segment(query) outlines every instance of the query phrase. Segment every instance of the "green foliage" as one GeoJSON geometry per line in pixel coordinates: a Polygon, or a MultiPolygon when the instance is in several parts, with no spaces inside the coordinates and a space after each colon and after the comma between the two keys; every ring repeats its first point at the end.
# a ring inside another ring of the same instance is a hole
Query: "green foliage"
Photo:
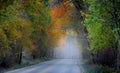
{"type": "Polygon", "coordinates": [[[117,71],[113,68],[111,68],[107,66],[99,66],[99,72],[102,73],[113,73],[117,71]]]}
{"type": "MultiPolygon", "coordinates": [[[[49,13],[51,13],[48,11],[50,11],[47,5],[47,0],[43,2],[42,2],[38,0],[26,0],[28,1],[20,0],[22,1],[15,0],[9,1],[11,0],[0,0],[0,58],[9,58],[14,61],[11,62],[15,62],[21,59],[20,56],[22,51],[25,51],[31,55],[36,54],[34,55],[42,56],[41,54],[40,52],[44,52],[41,50],[45,50],[44,51],[45,52],[49,51],[45,48],[48,48],[47,39],[49,38],[48,35],[48,28],[51,22],[51,17],[49,13]],[[37,54],[37,52],[39,52],[40,54],[37,54]],[[36,51],[36,53],[34,53],[35,51],[36,51]],[[8,57],[11,56],[13,57],[8,57]],[[18,60],[15,60],[16,59],[18,60]]],[[[5,61],[4,60],[4,59],[0,59],[0,63],[5,61]]]]}
{"type": "Polygon", "coordinates": [[[12,4],[15,0],[10,1],[12,0],[0,0],[0,3],[12,4]]]}
{"type": "Polygon", "coordinates": [[[20,32],[19,27],[21,25],[17,24],[16,23],[15,21],[16,17],[16,13],[17,13],[15,9],[17,9],[13,6],[15,5],[11,6],[9,6],[5,8],[0,10],[0,32],[1,30],[0,34],[1,33],[0,37],[1,43],[0,41],[1,45],[0,43],[1,47],[0,46],[2,54],[1,52],[0,55],[0,56],[4,56],[4,57],[9,54],[11,53],[11,48],[10,44],[16,41],[17,38],[18,40],[20,32]]]}
{"type": "Polygon", "coordinates": [[[40,4],[39,0],[35,0],[34,2],[30,3],[29,4],[27,8],[26,6],[26,10],[29,16],[31,21],[32,21],[34,25],[33,26],[37,28],[38,27],[42,25],[43,26],[48,26],[50,24],[51,18],[50,20],[51,17],[50,16],[48,7],[45,7],[47,6],[43,3],[41,2],[40,4]]]}
{"type": "Polygon", "coordinates": [[[15,0],[0,0],[0,9],[3,9],[14,3],[15,0]]]}
{"type": "Polygon", "coordinates": [[[0,12],[0,23],[2,22],[6,22],[9,21],[7,22],[15,20],[16,15],[17,11],[16,12],[16,7],[14,7],[14,4],[13,6],[9,6],[4,9],[1,9],[0,12]]]}
{"type": "MultiPolygon", "coordinates": [[[[109,18],[113,17],[109,15],[111,14],[108,13],[108,9],[105,8],[109,8],[107,7],[112,5],[105,6],[104,4],[104,8],[102,5],[107,2],[102,1],[104,2],[100,2],[99,0],[92,0],[92,1],[90,0],[90,6],[89,8],[90,14],[86,17],[85,22],[85,26],[87,27],[88,31],[88,37],[91,44],[90,45],[90,50],[95,51],[101,50],[106,48],[110,48],[113,47],[116,41],[115,38],[116,40],[115,34],[111,27],[111,23],[108,23],[109,20],[110,22],[109,18]]],[[[112,25],[114,25],[113,23],[112,25]]]]}
{"type": "Polygon", "coordinates": [[[115,37],[113,32],[110,28],[109,26],[102,26],[102,25],[98,23],[99,24],[95,23],[93,26],[89,26],[87,27],[89,32],[88,35],[89,40],[91,44],[90,46],[90,50],[95,51],[107,48],[109,48],[113,47],[113,46],[115,43],[115,37]]]}
{"type": "Polygon", "coordinates": [[[117,71],[113,68],[106,66],[98,65],[98,66],[91,68],[86,69],[86,73],[113,73],[117,71]]]}
{"type": "Polygon", "coordinates": [[[0,29],[0,47],[1,45],[0,52],[1,50],[0,56],[4,56],[9,53],[10,48],[9,45],[9,39],[8,41],[7,37],[2,29],[0,29]]]}
{"type": "Polygon", "coordinates": [[[39,0],[37,0],[33,1],[34,2],[30,1],[28,2],[28,6],[26,7],[25,8],[25,12],[26,12],[28,16],[30,21],[32,22],[32,28],[33,26],[32,30],[33,29],[31,36],[30,36],[33,41],[34,41],[34,45],[37,46],[35,50],[36,52],[37,50],[36,55],[38,53],[37,57],[38,56],[42,56],[42,54],[46,53],[49,47],[48,45],[49,45],[48,41],[46,40],[49,38],[48,35],[49,29],[48,31],[49,27],[50,23],[51,25],[51,20],[50,11],[45,3],[46,2],[39,2],[39,0]]]}

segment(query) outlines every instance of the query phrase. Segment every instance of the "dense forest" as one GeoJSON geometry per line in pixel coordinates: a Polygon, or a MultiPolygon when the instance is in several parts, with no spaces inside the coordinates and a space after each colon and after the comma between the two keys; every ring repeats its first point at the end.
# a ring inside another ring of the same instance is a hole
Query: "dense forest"
{"type": "MultiPolygon", "coordinates": [[[[85,53],[83,51],[83,58],[87,59],[90,63],[114,68],[116,72],[116,73],[120,73],[120,21],[120,0],[0,0],[0,67],[7,68],[12,66],[16,64],[21,64],[23,59],[26,54],[28,55],[27,58],[34,61],[35,59],[48,58],[52,58],[52,50],[55,45],[56,47],[56,43],[59,38],[64,35],[65,30],[71,28],[75,30],[79,36],[80,36],[84,34],[86,35],[84,36],[87,40],[88,47],[84,49],[85,53]]],[[[112,70],[111,70],[104,72],[104,71],[101,73],[112,73],[112,70]]]]}

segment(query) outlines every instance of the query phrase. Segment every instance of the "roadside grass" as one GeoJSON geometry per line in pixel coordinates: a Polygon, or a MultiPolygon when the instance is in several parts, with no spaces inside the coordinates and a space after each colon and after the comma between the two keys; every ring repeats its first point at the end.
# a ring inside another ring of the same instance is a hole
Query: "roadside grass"
{"type": "Polygon", "coordinates": [[[92,64],[87,61],[84,61],[84,64],[82,66],[84,70],[84,73],[116,73],[116,72],[115,68],[110,67],[96,64],[92,64]]]}
{"type": "Polygon", "coordinates": [[[0,68],[0,73],[5,73],[3,72],[8,71],[16,69],[25,67],[33,65],[46,61],[51,60],[51,58],[42,58],[33,60],[29,60],[29,59],[24,58],[23,57],[22,62],[21,64],[16,64],[12,66],[11,66],[8,68],[0,68]]]}

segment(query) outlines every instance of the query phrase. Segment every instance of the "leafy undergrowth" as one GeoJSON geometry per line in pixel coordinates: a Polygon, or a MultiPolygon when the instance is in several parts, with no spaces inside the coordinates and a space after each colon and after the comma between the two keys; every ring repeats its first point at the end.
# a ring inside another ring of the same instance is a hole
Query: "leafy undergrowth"
{"type": "Polygon", "coordinates": [[[94,64],[89,63],[88,61],[84,61],[84,64],[82,66],[84,70],[84,73],[116,73],[116,72],[115,68],[110,68],[112,67],[105,66],[94,64]]]}
{"type": "Polygon", "coordinates": [[[16,64],[8,68],[0,68],[0,73],[2,73],[6,71],[12,70],[25,67],[37,64],[48,60],[51,60],[51,58],[43,58],[34,60],[24,59],[26,58],[23,59],[21,64],[16,64]]]}
{"type": "Polygon", "coordinates": [[[88,66],[84,66],[85,70],[85,73],[116,73],[115,69],[113,68],[112,68],[105,66],[101,66],[95,65],[97,66],[90,65],[86,65],[88,66]]]}

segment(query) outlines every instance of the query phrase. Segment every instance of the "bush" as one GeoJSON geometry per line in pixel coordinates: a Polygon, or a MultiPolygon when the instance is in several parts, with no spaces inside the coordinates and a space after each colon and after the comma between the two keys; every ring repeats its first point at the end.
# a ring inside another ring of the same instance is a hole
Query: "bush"
{"type": "Polygon", "coordinates": [[[112,73],[116,72],[114,68],[111,68],[107,66],[99,66],[100,72],[101,73],[112,73]]]}
{"type": "Polygon", "coordinates": [[[90,65],[86,67],[85,68],[85,73],[116,73],[116,72],[115,68],[113,68],[108,66],[98,65],[96,66],[92,65],[94,66],[90,65]],[[87,69],[86,70],[86,68],[87,68],[87,69]]]}

